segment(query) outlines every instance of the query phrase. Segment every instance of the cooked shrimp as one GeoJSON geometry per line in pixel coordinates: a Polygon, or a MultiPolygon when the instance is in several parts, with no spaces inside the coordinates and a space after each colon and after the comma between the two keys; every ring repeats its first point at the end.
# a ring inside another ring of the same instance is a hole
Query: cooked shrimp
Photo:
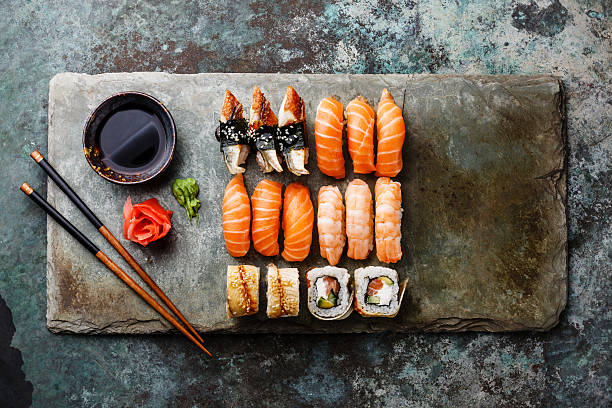
{"type": "Polygon", "coordinates": [[[333,186],[324,186],[319,189],[318,200],[317,223],[320,250],[321,256],[327,259],[330,265],[336,265],[339,261],[343,251],[346,242],[345,229],[345,210],[341,193],[337,187],[333,186]]]}
{"type": "Polygon", "coordinates": [[[347,256],[353,259],[366,259],[373,248],[373,218],[372,197],[371,192],[368,186],[363,180],[355,179],[348,186],[345,194],[346,210],[346,231],[348,242],[348,247],[347,256]]]}
{"type": "Polygon", "coordinates": [[[401,241],[401,220],[402,216],[401,197],[401,188],[400,183],[391,181],[388,177],[382,177],[377,180],[375,187],[375,234],[377,257],[382,262],[396,262],[400,260],[402,256],[401,241]]]}

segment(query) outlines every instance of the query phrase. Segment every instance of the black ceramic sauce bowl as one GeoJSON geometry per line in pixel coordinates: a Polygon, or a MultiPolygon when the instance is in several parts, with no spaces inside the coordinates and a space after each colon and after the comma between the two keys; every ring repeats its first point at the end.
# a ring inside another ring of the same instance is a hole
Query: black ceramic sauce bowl
{"type": "Polygon", "coordinates": [[[168,167],[173,157],[176,143],[176,129],[174,121],[169,111],[160,101],[149,95],[139,92],[123,92],[108,97],[92,112],[88,119],[83,132],[83,147],[86,159],[94,171],[107,180],[119,184],[132,184],[145,182],[155,177],[168,167]]]}

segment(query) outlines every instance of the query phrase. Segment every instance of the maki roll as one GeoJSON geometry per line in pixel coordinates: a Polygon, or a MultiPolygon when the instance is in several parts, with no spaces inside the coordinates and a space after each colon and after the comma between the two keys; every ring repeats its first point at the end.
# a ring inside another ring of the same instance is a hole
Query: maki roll
{"type": "Polygon", "coordinates": [[[258,312],[259,282],[260,272],[258,267],[250,265],[229,265],[227,271],[227,296],[226,311],[229,318],[251,315],[258,312]]]}
{"type": "Polygon", "coordinates": [[[268,173],[274,170],[281,172],[283,171],[277,151],[277,144],[276,140],[278,128],[278,121],[267,100],[261,90],[256,86],[253,93],[252,105],[250,110],[249,131],[249,139],[251,144],[257,151],[256,160],[262,172],[268,173]]]}
{"type": "Polygon", "coordinates": [[[248,129],[248,125],[246,120],[243,115],[243,109],[242,105],[229,90],[226,90],[221,112],[220,121],[215,133],[215,137],[220,144],[220,150],[223,154],[226,166],[230,174],[240,174],[246,170],[240,165],[245,163],[250,150],[249,146],[248,129]]]}
{"type": "Polygon", "coordinates": [[[351,305],[353,298],[353,292],[349,286],[350,275],[346,269],[332,266],[326,266],[326,267],[310,269],[306,274],[306,280],[308,288],[308,307],[313,316],[321,320],[339,320],[344,319],[349,316],[352,311],[351,305]]]}
{"type": "Polygon", "coordinates": [[[279,269],[273,264],[269,264],[267,276],[267,314],[269,318],[273,318],[297,316],[299,312],[299,274],[297,268],[289,268],[279,269]]]}
{"type": "Polygon", "coordinates": [[[289,171],[296,175],[306,175],[310,173],[304,168],[308,161],[308,156],[309,152],[306,128],[305,105],[303,100],[298,94],[293,87],[288,86],[286,94],[282,102],[279,114],[278,125],[278,133],[277,138],[278,146],[287,164],[289,171]]]}
{"type": "Polygon", "coordinates": [[[368,317],[387,317],[391,318],[396,316],[399,310],[404,291],[406,286],[406,281],[400,286],[397,271],[389,268],[374,266],[356,269],[354,274],[355,284],[355,310],[362,315],[368,317]]]}

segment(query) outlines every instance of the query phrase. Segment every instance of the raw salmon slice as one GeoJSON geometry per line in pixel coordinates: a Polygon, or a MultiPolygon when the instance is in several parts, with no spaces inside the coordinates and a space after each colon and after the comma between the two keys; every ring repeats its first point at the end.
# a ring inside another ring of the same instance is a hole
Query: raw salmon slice
{"type": "Polygon", "coordinates": [[[251,220],[251,212],[249,200],[243,180],[242,174],[237,174],[228,184],[226,187],[222,207],[222,224],[225,242],[229,254],[235,257],[239,257],[243,256],[248,252],[250,245],[250,241],[249,236],[251,220]]]}
{"type": "Polygon", "coordinates": [[[288,261],[302,261],[308,256],[312,240],[312,232],[314,220],[314,211],[308,187],[298,183],[292,183],[286,187],[284,198],[282,227],[284,234],[284,248],[281,256],[288,261]]]}
{"type": "Polygon", "coordinates": [[[376,175],[392,177],[396,176],[402,169],[402,150],[405,137],[405,124],[402,115],[401,109],[396,105],[392,96],[387,89],[384,89],[378,105],[376,118],[377,138],[377,148],[376,175]]]}
{"type": "Polygon", "coordinates": [[[282,195],[281,197],[282,184],[280,183],[264,179],[256,187],[251,197],[252,211],[252,236],[254,249],[261,254],[265,256],[273,256],[279,254],[278,234],[280,227],[280,213],[282,205],[282,195]]]}
{"type": "Polygon", "coordinates": [[[364,97],[359,96],[347,105],[346,110],[347,127],[348,147],[350,155],[353,161],[354,173],[366,174],[376,170],[374,163],[374,154],[373,135],[375,123],[375,112],[364,97]]]}
{"type": "Polygon", "coordinates": [[[345,177],[345,163],[342,150],[343,114],[343,107],[341,103],[332,97],[322,99],[318,106],[315,122],[315,133],[317,160],[317,164],[322,173],[335,178],[340,179],[345,177]]]}

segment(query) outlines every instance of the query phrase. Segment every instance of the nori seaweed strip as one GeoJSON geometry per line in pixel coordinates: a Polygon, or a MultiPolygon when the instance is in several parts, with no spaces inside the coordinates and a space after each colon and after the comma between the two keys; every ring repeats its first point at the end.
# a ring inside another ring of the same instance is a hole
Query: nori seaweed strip
{"type": "Polygon", "coordinates": [[[277,150],[277,126],[262,125],[254,131],[250,131],[250,135],[249,136],[251,145],[258,151],[273,150],[277,150]]]}
{"type": "Polygon", "coordinates": [[[244,119],[233,119],[226,122],[220,122],[215,132],[215,137],[220,143],[220,151],[223,151],[223,147],[241,144],[247,145],[249,141],[248,132],[248,122],[244,119]]]}
{"type": "Polygon", "coordinates": [[[278,132],[277,141],[280,151],[285,154],[294,149],[301,149],[307,147],[307,141],[305,129],[305,122],[298,122],[290,125],[279,127],[278,132]]]}

